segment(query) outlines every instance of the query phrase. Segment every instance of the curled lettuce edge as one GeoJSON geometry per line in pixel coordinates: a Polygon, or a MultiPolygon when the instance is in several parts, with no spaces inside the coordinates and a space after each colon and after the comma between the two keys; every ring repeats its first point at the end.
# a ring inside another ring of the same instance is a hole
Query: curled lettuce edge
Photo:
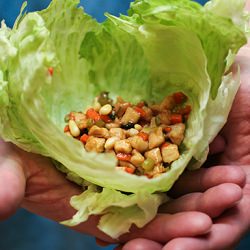
{"type": "MultiPolygon", "coordinates": [[[[239,86],[239,77],[235,81],[230,73],[223,77],[215,98],[211,98],[211,80],[207,71],[208,62],[201,43],[194,31],[186,31],[182,27],[143,22],[135,15],[130,18],[108,16],[108,20],[101,25],[77,7],[79,0],[53,0],[48,8],[40,12],[23,14],[25,4],[12,30],[3,23],[0,32],[0,135],[4,140],[12,142],[26,151],[40,154],[60,162],[71,174],[72,180],[76,176],[87,180],[89,184],[87,190],[80,195],[72,197],[71,204],[77,211],[73,218],[62,223],[71,227],[87,220],[90,215],[102,215],[99,224],[101,230],[112,237],[117,238],[128,230],[132,224],[142,227],[154,218],[160,205],[168,200],[164,192],[169,190],[187,166],[192,169],[200,167],[206,157],[208,145],[224,124],[236,93],[239,86]],[[131,175],[115,169],[116,159],[111,155],[88,153],[83,149],[81,143],[63,134],[63,116],[71,110],[85,109],[98,93],[110,88],[112,96],[120,95],[129,100],[135,102],[141,99],[160,101],[165,96],[176,91],[182,91],[188,95],[193,108],[189,121],[180,158],[172,164],[169,171],[154,179],[131,175]],[[46,70],[50,67],[54,67],[54,76],[50,76],[46,70]],[[81,50],[91,42],[92,50],[81,50]],[[87,34],[92,34],[89,39],[85,39],[87,34]],[[104,187],[101,192],[96,186],[104,187]],[[193,158],[197,161],[190,166],[193,158]],[[62,28],[68,32],[60,32],[62,28]],[[218,106],[222,107],[218,113],[218,106]],[[79,58],[79,50],[82,54],[79,58]]],[[[243,19],[237,19],[237,25],[243,26],[243,19]]],[[[213,5],[205,7],[216,10],[216,0],[213,5]]],[[[148,1],[135,1],[138,5],[148,1]]]]}

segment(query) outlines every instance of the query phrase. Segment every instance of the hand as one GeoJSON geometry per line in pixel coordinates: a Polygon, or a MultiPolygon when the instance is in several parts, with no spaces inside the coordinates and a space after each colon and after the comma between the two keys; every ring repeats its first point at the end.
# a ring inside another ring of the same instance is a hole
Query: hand
{"type": "MultiPolygon", "coordinates": [[[[211,195],[209,199],[215,201],[217,196],[218,203],[208,204],[198,196],[197,202],[201,202],[195,207],[194,205],[195,210],[204,212],[214,218],[213,224],[209,233],[201,237],[182,237],[171,240],[165,246],[156,242],[143,239],[137,239],[129,242],[122,248],[125,250],[147,249],[154,250],[184,250],[188,249],[197,250],[213,250],[232,249],[238,242],[250,226],[250,134],[250,117],[249,113],[250,107],[250,44],[241,49],[237,58],[236,64],[240,64],[241,68],[241,76],[242,84],[238,92],[227,123],[221,134],[216,140],[213,145],[213,150],[224,151],[215,157],[212,156],[212,163],[220,166],[207,169],[202,169],[194,173],[186,173],[181,181],[174,186],[177,192],[183,188],[185,177],[188,182],[191,175],[203,173],[202,179],[206,181],[210,178],[219,183],[223,183],[226,177],[224,175],[230,174],[229,171],[235,171],[235,174],[240,174],[243,169],[246,175],[246,183],[243,189],[243,199],[234,207],[221,214],[216,212],[217,206],[223,206],[224,202],[231,199],[228,193],[232,187],[226,188],[220,193],[212,192],[216,187],[212,188],[208,191],[211,195]],[[230,170],[228,165],[239,165],[237,166],[230,170]],[[223,173],[223,168],[226,171],[223,173]]],[[[200,179],[196,179],[193,183],[194,187],[189,187],[189,191],[193,192],[198,191],[203,192],[203,185],[199,185],[200,179]]],[[[179,207],[182,211],[186,211],[189,201],[195,194],[191,194],[186,198],[182,197],[183,201],[179,207]]],[[[223,184],[224,187],[231,184],[223,184]]],[[[178,212],[178,208],[175,208],[175,212],[178,212]]]]}
{"type": "Polygon", "coordinates": [[[169,242],[163,249],[165,250],[172,249],[170,250],[178,249],[178,250],[191,248],[192,250],[229,249],[235,246],[243,235],[250,227],[250,148],[250,118],[249,114],[250,106],[249,100],[250,96],[250,44],[241,50],[237,59],[237,61],[241,66],[241,74],[242,84],[237,96],[227,124],[221,133],[225,140],[227,146],[226,146],[225,150],[219,159],[221,164],[239,164],[245,172],[247,177],[246,184],[243,189],[243,198],[237,205],[237,206],[227,211],[226,213],[215,220],[210,233],[206,237],[200,238],[180,238],[169,242]]]}
{"type": "MultiPolygon", "coordinates": [[[[82,189],[65,179],[64,175],[57,171],[51,163],[49,159],[33,154],[25,152],[10,144],[0,141],[0,155],[5,156],[0,159],[0,186],[5,188],[0,189],[0,219],[3,219],[11,215],[20,205],[33,213],[49,218],[56,221],[61,221],[71,218],[75,211],[69,204],[70,197],[80,193],[82,189]]],[[[242,193],[240,188],[244,183],[244,174],[232,167],[223,167],[218,170],[224,178],[210,178],[216,169],[212,170],[204,175],[205,172],[194,173],[189,177],[190,181],[186,182],[184,177],[179,181],[185,182],[185,193],[196,190],[201,190],[200,186],[201,184],[203,193],[198,193],[191,195],[181,197],[168,203],[168,205],[165,209],[165,214],[160,214],[150,223],[143,229],[132,228],[131,233],[125,235],[120,238],[120,242],[124,242],[136,238],[147,238],[159,242],[166,242],[177,237],[190,237],[207,233],[210,229],[212,224],[211,220],[205,213],[209,214],[208,211],[213,210],[214,215],[220,214],[241,199],[242,193]],[[222,195],[226,197],[222,203],[218,203],[222,195]],[[197,185],[193,185],[198,178],[201,182],[197,185]],[[222,184],[228,182],[236,183],[234,184],[222,184]],[[202,212],[194,212],[196,210],[202,212]]],[[[95,236],[105,242],[115,242],[97,229],[98,217],[93,216],[86,222],[74,228],[75,230],[95,236]]]]}

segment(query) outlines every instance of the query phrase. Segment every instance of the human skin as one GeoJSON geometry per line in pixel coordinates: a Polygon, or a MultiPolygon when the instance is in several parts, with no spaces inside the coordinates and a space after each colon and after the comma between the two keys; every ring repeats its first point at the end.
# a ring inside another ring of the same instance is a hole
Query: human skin
{"type": "MultiPolygon", "coordinates": [[[[122,249],[127,250],[137,250],[141,249],[146,250],[184,250],[188,249],[197,250],[226,250],[233,249],[237,244],[241,238],[250,228],[250,114],[249,116],[250,105],[250,43],[249,43],[241,49],[237,57],[234,71],[240,64],[241,74],[241,86],[237,94],[226,125],[221,132],[215,143],[214,147],[218,150],[223,152],[213,157],[212,165],[218,165],[213,170],[212,178],[217,178],[218,181],[224,178],[220,171],[220,167],[233,166],[239,169],[239,172],[244,171],[246,175],[246,182],[243,188],[243,197],[235,206],[218,216],[210,216],[214,219],[213,224],[209,233],[201,237],[181,237],[170,240],[166,245],[145,239],[136,239],[125,244],[122,249]]],[[[202,191],[202,187],[200,188],[194,183],[195,188],[192,188],[188,191],[202,191]]],[[[203,171],[205,176],[211,169],[203,169],[198,171],[203,171]]],[[[209,215],[213,214],[211,206],[211,210],[205,212],[209,215]]],[[[247,1],[247,9],[250,10],[250,1],[247,1]]],[[[224,194],[221,194],[221,199],[225,199],[224,194]]],[[[176,189],[180,191],[181,185],[179,185],[176,189]]],[[[205,211],[197,209],[196,211],[205,211]]],[[[182,204],[179,209],[183,208],[182,204]]],[[[186,174],[187,178],[189,174],[186,174]]]]}

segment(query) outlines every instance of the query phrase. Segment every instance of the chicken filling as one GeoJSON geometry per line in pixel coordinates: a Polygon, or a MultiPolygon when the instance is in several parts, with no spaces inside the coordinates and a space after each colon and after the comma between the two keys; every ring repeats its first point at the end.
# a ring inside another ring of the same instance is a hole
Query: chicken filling
{"type": "Polygon", "coordinates": [[[109,92],[102,92],[99,96],[95,98],[92,107],[83,112],[71,112],[65,116],[66,125],[64,129],[64,133],[82,142],[83,146],[87,152],[108,153],[113,153],[117,159],[117,168],[131,174],[147,176],[149,178],[154,178],[169,170],[171,163],[177,160],[180,156],[180,146],[184,138],[187,119],[191,111],[191,107],[188,103],[188,97],[181,92],[178,92],[164,98],[161,103],[149,105],[144,101],[134,104],[127,102],[118,96],[115,102],[109,96],[109,92]]]}

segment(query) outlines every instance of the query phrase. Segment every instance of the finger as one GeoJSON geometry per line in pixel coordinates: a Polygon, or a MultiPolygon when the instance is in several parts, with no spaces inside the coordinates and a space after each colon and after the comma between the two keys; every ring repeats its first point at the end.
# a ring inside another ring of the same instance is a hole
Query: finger
{"type": "Polygon", "coordinates": [[[135,239],[128,242],[122,247],[122,250],[161,250],[163,246],[157,242],[146,239],[140,238],[136,239],[135,239]]]}
{"type": "Polygon", "coordinates": [[[232,249],[232,248],[239,240],[241,236],[237,231],[237,229],[225,224],[216,224],[212,227],[212,231],[205,237],[189,238],[185,237],[181,238],[173,239],[162,248],[164,250],[184,250],[188,249],[197,250],[211,250],[232,249]]]}
{"type": "Polygon", "coordinates": [[[186,211],[199,211],[208,214],[212,219],[222,214],[226,209],[230,208],[236,204],[242,197],[242,189],[238,185],[229,183],[225,183],[211,188],[206,191],[207,192],[201,193],[193,193],[185,195],[175,200],[173,200],[161,206],[160,212],[171,213],[181,212],[186,211]]]}
{"type": "Polygon", "coordinates": [[[5,219],[14,213],[20,205],[21,202],[24,196],[25,190],[25,177],[23,171],[23,170],[20,165],[19,162],[14,159],[10,158],[0,159],[0,216],[0,220],[5,219]]]}
{"type": "Polygon", "coordinates": [[[212,226],[211,230],[207,235],[200,237],[187,237],[177,238],[170,241],[166,244],[163,250],[182,250],[186,249],[199,250],[211,250],[230,249],[237,244],[244,233],[248,230],[249,220],[249,209],[250,199],[246,198],[242,199],[236,207],[232,208],[222,216],[219,219],[215,220],[215,224],[212,226]]]}
{"type": "Polygon", "coordinates": [[[217,154],[223,152],[225,149],[226,143],[224,137],[223,137],[220,135],[218,135],[210,145],[209,148],[209,153],[212,154],[217,154]]]}
{"type": "Polygon", "coordinates": [[[121,242],[126,242],[129,240],[137,238],[144,238],[155,241],[160,242],[166,242],[171,239],[185,235],[185,236],[190,235],[188,236],[201,235],[207,233],[210,229],[212,223],[210,218],[205,214],[198,212],[184,212],[182,213],[177,213],[172,215],[168,214],[158,214],[156,218],[144,227],[141,229],[134,227],[130,230],[131,234],[124,235],[120,239],[121,242]]]}
{"type": "Polygon", "coordinates": [[[223,183],[233,183],[243,187],[245,183],[246,176],[243,170],[238,166],[234,166],[225,165],[221,166],[217,166],[209,168],[202,168],[198,170],[192,171],[186,171],[175,184],[169,193],[173,197],[178,197],[185,194],[193,192],[203,192],[212,187],[219,185],[223,183]]]}

